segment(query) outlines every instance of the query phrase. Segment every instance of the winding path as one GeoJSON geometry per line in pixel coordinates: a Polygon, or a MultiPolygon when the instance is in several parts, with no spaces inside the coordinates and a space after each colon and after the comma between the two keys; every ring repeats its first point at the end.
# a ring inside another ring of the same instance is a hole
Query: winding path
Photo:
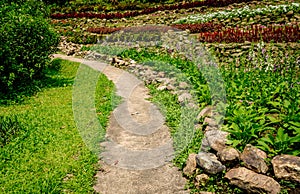
{"type": "Polygon", "coordinates": [[[173,158],[174,151],[172,145],[172,140],[170,136],[169,129],[165,124],[164,118],[156,106],[146,99],[150,97],[147,89],[141,81],[131,74],[123,70],[113,67],[101,62],[82,59],[57,54],[54,57],[82,63],[92,68],[105,74],[115,85],[117,89],[117,94],[122,97],[123,101],[112,113],[110,117],[109,124],[106,130],[106,141],[99,145],[105,149],[100,155],[101,159],[99,162],[102,165],[96,176],[98,178],[94,187],[95,191],[104,194],[122,194],[126,193],[133,194],[178,194],[190,193],[183,188],[187,181],[182,177],[182,173],[170,162],[173,158]]]}

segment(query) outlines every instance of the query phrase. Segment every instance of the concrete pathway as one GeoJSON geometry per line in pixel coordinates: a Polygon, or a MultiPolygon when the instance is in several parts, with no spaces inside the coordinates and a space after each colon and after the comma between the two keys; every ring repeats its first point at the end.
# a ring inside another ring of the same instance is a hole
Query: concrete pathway
{"type": "Polygon", "coordinates": [[[165,194],[190,193],[183,188],[186,182],[181,173],[170,161],[174,158],[174,151],[172,145],[172,140],[170,136],[169,129],[165,124],[164,117],[156,106],[146,99],[150,97],[147,89],[141,81],[131,74],[123,70],[108,65],[98,61],[93,61],[76,58],[63,55],[55,55],[54,57],[60,58],[72,61],[79,62],[105,74],[115,85],[117,89],[117,94],[122,97],[123,101],[112,113],[110,117],[109,124],[106,130],[106,141],[101,144],[104,150],[100,156],[101,169],[96,175],[97,181],[94,187],[95,191],[104,194],[142,194],[146,193],[153,194],[165,194]]]}

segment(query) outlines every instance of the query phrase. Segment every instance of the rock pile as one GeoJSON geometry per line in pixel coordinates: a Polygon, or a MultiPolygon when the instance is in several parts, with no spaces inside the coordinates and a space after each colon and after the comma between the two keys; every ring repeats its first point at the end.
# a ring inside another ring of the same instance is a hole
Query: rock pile
{"type": "MultiPolygon", "coordinates": [[[[280,184],[273,178],[266,175],[269,169],[269,167],[265,161],[267,158],[267,154],[263,151],[249,144],[244,149],[242,153],[231,147],[229,147],[225,144],[227,133],[219,130],[209,125],[205,128],[205,135],[202,141],[202,148],[198,154],[194,153],[190,155],[183,171],[187,176],[191,176],[191,168],[195,173],[197,168],[201,168],[206,174],[196,175],[195,181],[197,186],[199,183],[199,176],[207,176],[225,171],[226,171],[225,177],[230,181],[230,183],[244,190],[249,193],[263,193],[276,194],[280,192],[280,184]],[[235,167],[231,169],[226,169],[224,165],[241,161],[244,167],[235,167]]],[[[288,155],[280,155],[272,158],[272,167],[277,180],[283,179],[300,183],[300,157],[288,155]]],[[[212,107],[206,107],[200,113],[208,119],[211,114],[207,114],[212,107]]],[[[202,180],[202,185],[205,184],[202,180]]]]}

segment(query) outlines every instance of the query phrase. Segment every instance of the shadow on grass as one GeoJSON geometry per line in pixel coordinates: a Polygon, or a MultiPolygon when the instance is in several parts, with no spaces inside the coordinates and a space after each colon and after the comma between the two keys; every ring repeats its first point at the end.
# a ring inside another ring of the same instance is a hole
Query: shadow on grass
{"type": "Polygon", "coordinates": [[[22,82],[12,90],[6,91],[2,91],[0,87],[0,105],[8,105],[17,103],[21,103],[27,98],[35,95],[35,94],[43,89],[48,88],[64,87],[66,86],[73,85],[74,80],[73,77],[70,77],[62,76],[60,72],[62,67],[62,65],[61,65],[63,61],[62,59],[56,59],[52,60],[50,65],[47,70],[45,70],[42,76],[41,76],[37,79],[24,81],[22,82]]]}

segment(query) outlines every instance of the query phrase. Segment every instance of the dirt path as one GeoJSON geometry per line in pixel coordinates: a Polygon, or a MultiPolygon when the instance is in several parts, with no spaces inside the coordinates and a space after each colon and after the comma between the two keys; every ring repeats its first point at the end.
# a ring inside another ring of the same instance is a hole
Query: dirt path
{"type": "Polygon", "coordinates": [[[105,148],[100,157],[101,170],[96,175],[97,181],[94,187],[95,191],[104,194],[121,194],[125,193],[134,194],[142,194],[146,193],[153,194],[165,194],[190,193],[183,189],[186,181],[182,176],[182,174],[171,162],[174,153],[171,139],[168,127],[164,123],[164,118],[156,106],[146,99],[149,97],[148,92],[143,83],[131,74],[125,71],[97,61],[90,61],[62,55],[54,55],[56,57],[73,61],[79,62],[103,73],[114,83],[117,89],[117,94],[122,97],[123,101],[112,113],[110,117],[109,124],[106,130],[106,141],[100,145],[105,148]]]}

